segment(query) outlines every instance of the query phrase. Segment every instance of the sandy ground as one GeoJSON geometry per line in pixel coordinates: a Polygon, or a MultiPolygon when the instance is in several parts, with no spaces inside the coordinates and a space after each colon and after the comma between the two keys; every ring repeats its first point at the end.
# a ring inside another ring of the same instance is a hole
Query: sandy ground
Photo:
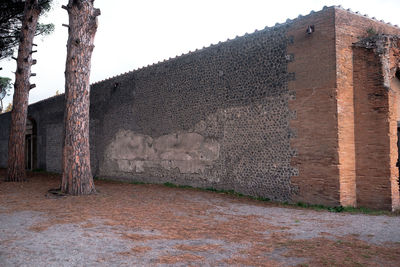
{"type": "MultiPolygon", "coordinates": [[[[189,189],[170,188],[158,185],[138,185],[114,182],[96,181],[97,194],[88,196],[53,198],[46,197],[47,190],[57,187],[60,179],[58,175],[31,174],[30,181],[22,184],[0,182],[0,266],[233,266],[400,266],[400,216],[378,216],[320,211],[282,207],[276,204],[251,200],[218,193],[189,189]]],[[[0,170],[0,179],[4,178],[4,170],[0,170]]]]}

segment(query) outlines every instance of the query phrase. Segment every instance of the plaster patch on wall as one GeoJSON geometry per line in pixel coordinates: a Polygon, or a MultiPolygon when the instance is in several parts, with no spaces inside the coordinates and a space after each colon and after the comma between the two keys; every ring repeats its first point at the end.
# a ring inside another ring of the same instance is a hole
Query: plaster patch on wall
{"type": "Polygon", "coordinates": [[[146,168],[157,168],[161,167],[167,170],[178,168],[181,173],[203,173],[205,169],[212,166],[214,161],[218,159],[220,151],[220,145],[216,140],[205,138],[201,135],[197,133],[193,133],[183,132],[165,135],[153,139],[153,138],[147,135],[137,134],[131,131],[125,130],[119,130],[112,141],[108,146],[105,153],[105,160],[115,162],[118,167],[118,171],[127,172],[144,172],[146,168]]]}

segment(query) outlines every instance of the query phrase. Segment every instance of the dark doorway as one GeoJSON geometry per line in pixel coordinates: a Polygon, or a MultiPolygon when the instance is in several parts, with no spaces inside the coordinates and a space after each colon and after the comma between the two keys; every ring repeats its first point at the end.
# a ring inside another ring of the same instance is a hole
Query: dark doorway
{"type": "Polygon", "coordinates": [[[28,118],[27,121],[26,129],[25,146],[25,159],[26,165],[25,165],[27,170],[34,170],[36,167],[36,125],[35,121],[31,118],[28,118]]]}

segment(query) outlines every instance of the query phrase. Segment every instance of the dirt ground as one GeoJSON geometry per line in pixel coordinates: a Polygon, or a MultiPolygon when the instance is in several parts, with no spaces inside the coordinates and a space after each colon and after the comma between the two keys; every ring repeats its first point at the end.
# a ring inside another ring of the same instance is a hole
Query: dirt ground
{"type": "Polygon", "coordinates": [[[172,188],[160,185],[140,185],[103,181],[95,181],[98,194],[82,197],[69,196],[58,198],[45,196],[49,189],[58,187],[60,177],[55,175],[32,173],[27,183],[6,183],[2,181],[6,172],[0,169],[0,266],[188,266],[396,266],[400,266],[400,216],[377,216],[321,211],[283,207],[276,204],[223,194],[192,189],[172,188]]]}

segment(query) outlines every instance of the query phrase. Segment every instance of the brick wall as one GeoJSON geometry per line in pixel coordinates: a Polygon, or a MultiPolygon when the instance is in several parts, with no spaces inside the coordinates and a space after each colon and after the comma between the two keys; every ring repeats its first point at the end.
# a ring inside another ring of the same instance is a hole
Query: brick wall
{"type": "Polygon", "coordinates": [[[354,58],[353,62],[354,74],[355,122],[356,166],[357,204],[364,207],[391,208],[390,166],[390,140],[388,136],[389,130],[389,97],[388,92],[383,85],[383,77],[380,59],[379,55],[376,55],[372,49],[354,48],[354,58]]]}
{"type": "Polygon", "coordinates": [[[336,57],[337,73],[337,94],[338,126],[338,135],[340,182],[340,197],[342,205],[347,206],[362,206],[363,204],[357,202],[356,189],[358,186],[356,182],[356,162],[357,164],[356,156],[362,156],[356,153],[354,140],[358,140],[355,134],[355,117],[354,110],[355,102],[354,104],[355,94],[353,84],[353,44],[366,37],[375,33],[384,34],[400,34],[399,28],[394,27],[385,23],[343,10],[336,7],[335,12],[336,57]]]}
{"type": "MultiPolygon", "coordinates": [[[[400,80],[395,77],[392,78],[391,89],[389,92],[389,121],[390,155],[389,153],[390,158],[389,162],[390,166],[390,173],[389,180],[390,178],[391,198],[391,206],[392,210],[399,210],[400,208],[399,169],[397,163],[399,159],[398,130],[399,115],[400,101],[400,80]]],[[[399,54],[395,55],[398,62],[399,57],[399,54]]]]}
{"type": "Polygon", "coordinates": [[[390,174],[391,188],[392,210],[400,210],[400,179],[399,175],[400,171],[400,160],[399,156],[400,140],[398,140],[400,133],[399,125],[400,119],[400,40],[398,38],[392,41],[391,49],[388,57],[389,63],[389,73],[390,85],[389,104],[390,112],[389,110],[390,146],[390,168],[391,176],[390,174]]]}
{"type": "Polygon", "coordinates": [[[292,163],[299,170],[299,175],[292,178],[293,183],[299,187],[299,192],[293,200],[317,204],[334,205],[339,205],[339,180],[337,146],[337,130],[335,88],[336,71],[335,66],[335,24],[334,9],[329,8],[310,15],[294,23],[288,30],[288,35],[293,37],[293,43],[288,46],[288,53],[294,55],[294,60],[288,65],[288,71],[295,73],[296,80],[289,83],[289,89],[294,93],[295,97],[290,103],[290,109],[296,112],[296,118],[291,121],[290,125],[296,133],[296,137],[292,141],[292,145],[298,154],[293,158],[292,163]],[[315,32],[311,34],[305,34],[308,25],[314,25],[315,32]]]}

